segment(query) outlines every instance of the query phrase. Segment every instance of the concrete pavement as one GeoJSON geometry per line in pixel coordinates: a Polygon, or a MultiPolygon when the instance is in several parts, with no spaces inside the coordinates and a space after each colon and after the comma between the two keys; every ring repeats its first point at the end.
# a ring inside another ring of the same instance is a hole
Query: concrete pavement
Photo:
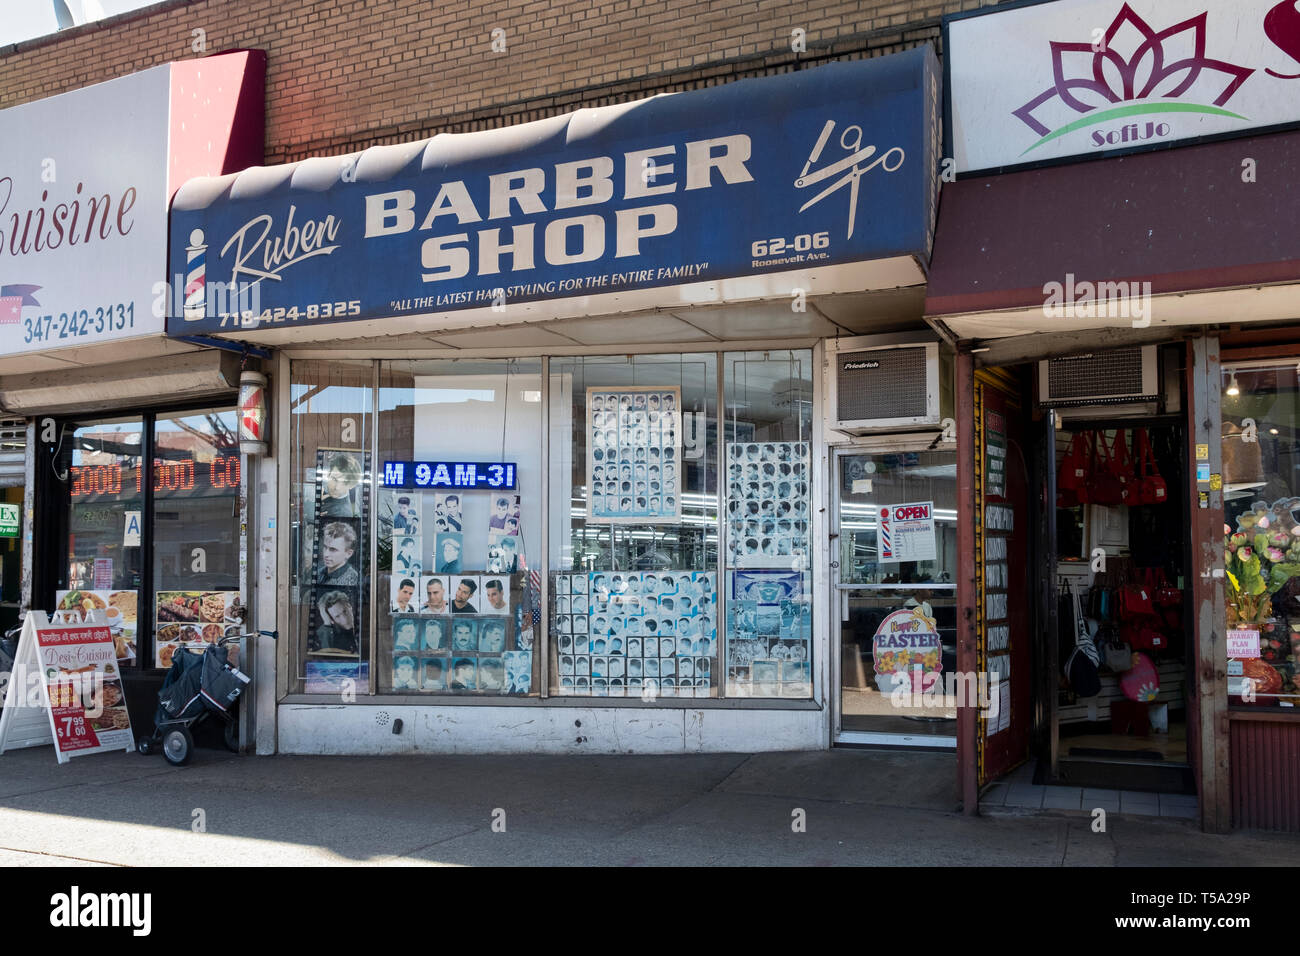
{"type": "Polygon", "coordinates": [[[1223,836],[1201,834],[1190,822],[1109,815],[1106,833],[1093,833],[1086,812],[1015,813],[969,818],[958,813],[953,758],[950,754],[844,751],[745,755],[599,756],[241,757],[200,749],[188,768],[170,768],[159,755],[111,754],[79,758],[59,767],[48,746],[0,755],[0,865],[350,865],[862,865],[1151,866],[1298,865],[1300,835],[1239,833],[1223,836]],[[805,812],[806,833],[792,830],[797,809],[805,812]]]}

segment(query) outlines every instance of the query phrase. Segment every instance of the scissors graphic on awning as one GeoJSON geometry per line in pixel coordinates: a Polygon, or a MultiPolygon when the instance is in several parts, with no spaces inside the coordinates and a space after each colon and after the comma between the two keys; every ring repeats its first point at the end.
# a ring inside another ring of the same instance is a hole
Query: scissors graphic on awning
{"type": "Polygon", "coordinates": [[[799,209],[800,213],[847,185],[849,189],[849,210],[847,238],[852,238],[855,227],[859,182],[864,175],[878,165],[890,173],[900,168],[906,157],[901,147],[892,147],[866,166],[858,165],[876,154],[875,145],[862,146],[863,131],[859,125],[846,126],[839,140],[839,146],[850,154],[816,171],[809,171],[817,163],[833,132],[836,124],[834,120],[827,120],[799,176],[794,183],[796,188],[807,188],[843,173],[844,175],[810,199],[799,209]],[[891,166],[890,161],[894,153],[898,155],[891,166]]]}

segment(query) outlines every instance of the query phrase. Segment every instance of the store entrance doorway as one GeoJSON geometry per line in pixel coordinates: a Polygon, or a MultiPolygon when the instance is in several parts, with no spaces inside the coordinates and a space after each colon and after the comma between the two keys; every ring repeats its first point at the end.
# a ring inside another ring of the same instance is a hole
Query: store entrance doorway
{"type": "Polygon", "coordinates": [[[875,443],[838,449],[835,454],[832,529],[832,612],[839,623],[839,652],[835,659],[834,727],[836,743],[953,749],[956,745],[956,707],[943,693],[945,676],[956,671],[957,465],[955,448],[941,448],[934,433],[921,436],[893,436],[875,443]]]}
{"type": "Polygon", "coordinates": [[[1178,417],[1055,421],[1052,415],[1049,460],[1055,463],[1056,506],[1051,549],[1055,586],[1047,598],[1055,603],[1056,634],[1046,633],[1057,683],[1036,711],[1048,720],[1045,782],[1106,789],[1195,793],[1189,758],[1187,724],[1191,619],[1187,600],[1189,553],[1185,468],[1187,453],[1184,425],[1178,417]]]}

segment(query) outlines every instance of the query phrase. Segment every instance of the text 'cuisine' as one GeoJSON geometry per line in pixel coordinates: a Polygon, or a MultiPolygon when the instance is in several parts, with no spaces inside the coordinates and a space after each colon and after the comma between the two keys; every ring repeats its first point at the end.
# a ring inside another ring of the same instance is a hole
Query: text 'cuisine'
{"type": "MultiPolygon", "coordinates": [[[[486,211],[474,201],[463,179],[442,183],[417,226],[417,195],[410,189],[366,195],[365,237],[373,238],[434,229],[442,217],[454,216],[458,225],[511,218],[512,214],[524,216],[607,203],[615,196],[615,160],[606,155],[555,165],[552,184],[541,167],[488,175],[486,211]],[[549,210],[542,194],[554,196],[549,210]]],[[[754,181],[745,164],[752,152],[749,136],[734,135],[685,143],[684,183],[679,180],[674,158],[678,147],[668,145],[623,153],[621,199],[634,200],[674,193],[680,184],[688,191],[714,186],[714,169],[727,185],[754,181]]],[[[510,225],[508,238],[503,240],[501,227],[477,230],[477,270],[472,270],[471,237],[465,232],[426,238],[421,247],[422,279],[427,282],[462,278],[474,271],[479,277],[501,273],[501,256],[509,255],[511,273],[536,268],[538,222],[510,225]]],[[[606,218],[596,213],[552,220],[542,230],[541,256],[552,267],[600,260],[607,250],[606,218]]],[[[614,210],[614,258],[639,257],[642,238],[671,235],[677,227],[677,208],[672,202],[614,210]]]]}

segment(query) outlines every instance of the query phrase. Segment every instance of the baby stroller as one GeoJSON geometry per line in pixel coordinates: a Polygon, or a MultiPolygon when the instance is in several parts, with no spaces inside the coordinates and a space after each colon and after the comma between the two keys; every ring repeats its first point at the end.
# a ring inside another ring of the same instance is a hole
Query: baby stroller
{"type": "Polygon", "coordinates": [[[239,639],[233,636],[207,645],[201,652],[179,647],[159,694],[159,704],[155,717],[156,728],[152,736],[138,738],[138,751],[146,756],[159,744],[165,759],[177,767],[189,761],[193,747],[192,729],[213,714],[225,722],[224,740],[228,749],[238,753],[239,733],[235,704],[250,682],[249,677],[227,663],[226,645],[239,639]]]}

